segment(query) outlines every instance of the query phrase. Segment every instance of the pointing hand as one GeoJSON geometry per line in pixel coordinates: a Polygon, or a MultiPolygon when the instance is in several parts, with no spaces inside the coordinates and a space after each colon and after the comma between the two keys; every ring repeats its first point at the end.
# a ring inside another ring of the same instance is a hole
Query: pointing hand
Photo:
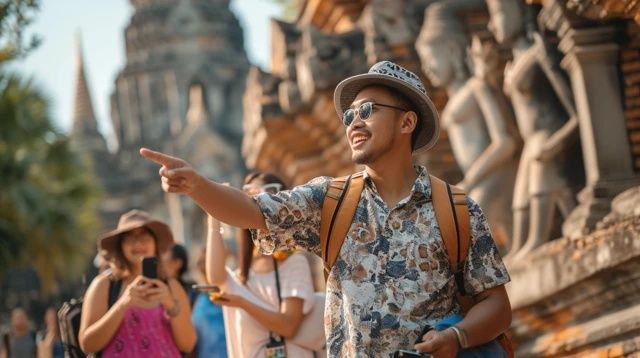
{"type": "Polygon", "coordinates": [[[162,166],[159,171],[161,178],[163,191],[170,193],[191,194],[195,189],[204,179],[184,160],[142,147],[139,152],[142,156],[162,166]]]}

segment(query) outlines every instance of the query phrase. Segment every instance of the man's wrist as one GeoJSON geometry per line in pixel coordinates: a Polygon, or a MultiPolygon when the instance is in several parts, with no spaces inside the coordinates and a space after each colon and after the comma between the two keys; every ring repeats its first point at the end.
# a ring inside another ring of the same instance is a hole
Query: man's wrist
{"type": "Polygon", "coordinates": [[[461,328],[454,326],[449,327],[454,333],[457,339],[459,348],[461,349],[465,349],[469,348],[468,338],[465,330],[461,328]]]}

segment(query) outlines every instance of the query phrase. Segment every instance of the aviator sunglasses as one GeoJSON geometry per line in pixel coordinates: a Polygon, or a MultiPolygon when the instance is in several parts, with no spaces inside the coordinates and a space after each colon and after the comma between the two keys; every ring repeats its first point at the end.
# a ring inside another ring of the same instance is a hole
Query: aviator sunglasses
{"type": "Polygon", "coordinates": [[[355,118],[356,114],[359,115],[360,119],[364,121],[368,119],[371,115],[373,111],[374,106],[377,106],[389,108],[405,112],[408,112],[408,110],[398,107],[390,105],[383,104],[371,102],[364,102],[355,110],[350,108],[344,111],[342,121],[345,127],[349,127],[355,118]]]}

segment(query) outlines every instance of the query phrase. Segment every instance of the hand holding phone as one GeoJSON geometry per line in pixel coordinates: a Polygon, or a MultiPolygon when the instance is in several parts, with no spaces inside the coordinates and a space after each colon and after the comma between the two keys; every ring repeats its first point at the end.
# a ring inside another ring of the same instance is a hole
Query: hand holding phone
{"type": "Polygon", "coordinates": [[[221,293],[221,291],[219,287],[214,285],[200,284],[194,284],[196,285],[192,285],[192,288],[198,292],[208,293],[210,300],[220,300],[224,301],[227,299],[220,297],[221,293]]]}

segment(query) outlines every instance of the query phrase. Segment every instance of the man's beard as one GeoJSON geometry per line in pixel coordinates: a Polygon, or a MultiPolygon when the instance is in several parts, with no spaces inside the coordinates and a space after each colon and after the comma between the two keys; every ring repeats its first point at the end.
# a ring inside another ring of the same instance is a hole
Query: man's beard
{"type": "Polygon", "coordinates": [[[394,143],[393,139],[389,139],[382,148],[371,148],[370,150],[352,151],[352,162],[359,165],[365,165],[373,162],[381,156],[389,151],[393,147],[394,143]]]}

